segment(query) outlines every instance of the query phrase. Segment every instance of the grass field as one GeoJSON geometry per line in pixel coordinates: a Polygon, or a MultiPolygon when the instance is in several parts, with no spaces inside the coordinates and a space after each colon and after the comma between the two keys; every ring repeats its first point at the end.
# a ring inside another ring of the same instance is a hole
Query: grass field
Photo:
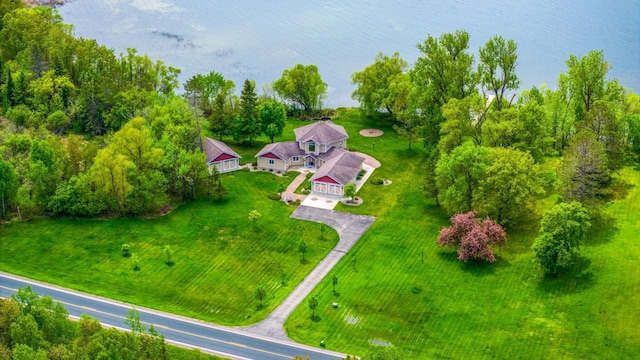
{"type": "MultiPolygon", "coordinates": [[[[640,354],[640,266],[640,191],[640,172],[631,168],[622,169],[616,188],[616,200],[607,205],[582,247],[580,261],[574,268],[555,279],[544,279],[531,250],[541,214],[558,199],[550,192],[517,227],[508,229],[507,245],[496,250],[498,260],[493,264],[459,262],[454,249],[441,249],[435,242],[438,231],[449,223],[447,216],[422,194],[424,154],[418,142],[408,151],[406,140],[399,139],[386,118],[360,118],[353,110],[335,120],[350,133],[349,148],[374,155],[383,164],[372,176],[393,180],[390,186],[365,185],[358,194],[365,202],[356,208],[338,204],[338,210],[378,216],[376,222],[311,295],[318,297],[317,319],[312,320],[305,300],[285,324],[290,338],[315,346],[324,338],[328,349],[363,355],[389,343],[402,350],[409,359],[631,359],[640,354]],[[380,128],[386,133],[379,138],[364,138],[357,133],[362,128],[380,128]],[[337,294],[332,294],[331,275],[338,276],[337,294]],[[336,310],[330,306],[333,302],[341,304],[336,310]]],[[[328,240],[319,240],[319,225],[287,218],[293,209],[266,197],[281,183],[293,180],[268,174],[236,172],[222,177],[231,192],[226,202],[217,205],[203,199],[185,205],[163,218],[97,221],[60,219],[8,225],[0,229],[0,269],[10,272],[138,304],[224,324],[241,325],[256,322],[271,312],[337,241],[334,231],[328,240]],[[133,272],[131,260],[120,256],[120,244],[127,242],[140,257],[141,271],[133,272]],[[263,309],[258,309],[252,292],[259,284],[268,284],[268,298],[263,309]],[[297,244],[303,232],[309,245],[308,264],[301,264],[297,244]],[[161,251],[166,243],[176,248],[175,266],[166,266],[161,251]],[[263,215],[254,231],[248,223],[248,211],[256,209],[263,215]],[[283,267],[289,276],[288,285],[280,286],[280,274],[283,267]]],[[[227,140],[249,163],[267,140],[259,137],[252,148],[227,140]]],[[[290,120],[281,141],[294,140],[292,129],[308,123],[290,120]]],[[[551,174],[558,159],[551,159],[544,165],[551,174]]]]}
{"type": "MultiPolygon", "coordinates": [[[[394,183],[384,187],[368,185],[359,192],[365,203],[355,208],[338,205],[338,210],[374,215],[379,218],[351,251],[310,295],[319,298],[318,318],[312,322],[306,300],[285,323],[289,336],[298,341],[317,346],[323,338],[328,348],[361,355],[380,350],[376,345],[395,345],[410,359],[482,359],[486,358],[533,359],[616,359],[636,358],[640,352],[640,269],[638,265],[640,254],[640,192],[640,173],[630,168],[623,169],[620,177],[625,184],[620,198],[608,206],[601,219],[594,219],[594,228],[582,246],[579,264],[556,279],[544,279],[530,248],[537,233],[539,216],[558,199],[552,194],[538,202],[537,209],[517,227],[508,229],[507,245],[496,251],[498,260],[494,263],[463,263],[457,260],[455,250],[440,248],[435,241],[440,228],[448,225],[448,217],[421,193],[423,155],[419,144],[414,144],[415,150],[407,151],[407,142],[399,139],[389,125],[381,119],[362,119],[350,112],[335,122],[347,127],[350,135],[350,147],[372,154],[383,163],[373,176],[391,179],[394,183]],[[372,139],[359,136],[358,130],[370,127],[385,130],[383,137],[372,139]],[[337,294],[332,293],[331,277],[334,273],[338,277],[337,294]],[[331,307],[333,301],[341,304],[337,310],[331,307]]],[[[555,160],[545,165],[552,172],[555,160]]]]}
{"type": "Polygon", "coordinates": [[[338,241],[335,231],[326,232],[326,240],[319,240],[320,229],[316,224],[288,218],[294,208],[267,198],[267,194],[275,192],[278,182],[290,182],[293,178],[280,178],[268,173],[250,173],[238,171],[221,177],[230,194],[223,203],[217,204],[203,198],[182,206],[170,214],[157,219],[83,220],[59,219],[17,223],[0,228],[1,270],[135,304],[225,324],[240,325],[254,323],[266,317],[295,287],[338,241]],[[121,256],[122,243],[128,243],[139,257],[141,271],[133,271],[132,259],[121,256]],[[257,286],[265,284],[267,288],[267,297],[263,308],[259,308],[253,293],[257,286]],[[162,248],[168,243],[175,251],[173,266],[166,266],[162,248]],[[302,237],[309,244],[305,264],[301,263],[297,245],[302,237]],[[255,208],[262,214],[254,230],[249,222],[248,213],[255,208]],[[282,270],[286,271],[286,286],[282,286],[282,270]]]}

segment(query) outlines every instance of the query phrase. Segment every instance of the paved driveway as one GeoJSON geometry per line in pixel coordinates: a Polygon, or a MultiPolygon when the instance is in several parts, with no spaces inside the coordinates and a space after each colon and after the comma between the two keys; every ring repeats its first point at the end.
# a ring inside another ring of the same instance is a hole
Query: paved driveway
{"type": "Polygon", "coordinates": [[[325,223],[333,228],[338,232],[340,239],[338,243],[334,248],[280,305],[263,321],[244,330],[265,336],[288,340],[283,328],[284,322],[295,309],[311,292],[367,230],[376,219],[371,216],[359,215],[301,205],[292,213],[291,218],[325,223]]]}

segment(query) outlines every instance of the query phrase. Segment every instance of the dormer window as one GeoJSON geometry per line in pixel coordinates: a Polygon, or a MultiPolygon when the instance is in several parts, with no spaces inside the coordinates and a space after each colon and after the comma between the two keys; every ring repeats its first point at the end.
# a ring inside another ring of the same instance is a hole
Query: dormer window
{"type": "Polygon", "coordinates": [[[316,149],[316,144],[313,142],[309,142],[308,145],[308,152],[313,153],[315,153],[316,149]]]}

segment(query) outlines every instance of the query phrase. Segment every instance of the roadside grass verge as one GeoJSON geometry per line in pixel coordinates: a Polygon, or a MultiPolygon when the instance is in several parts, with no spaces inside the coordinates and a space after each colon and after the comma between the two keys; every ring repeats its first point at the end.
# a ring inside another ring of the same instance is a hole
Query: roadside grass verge
{"type": "MultiPolygon", "coordinates": [[[[227,325],[247,325],[265,318],[339,241],[336,231],[325,232],[325,240],[320,240],[320,232],[316,224],[288,218],[294,208],[267,198],[283,179],[271,174],[236,171],[222,176],[222,181],[230,193],[221,204],[204,198],[185,204],[166,216],[153,219],[124,219],[106,220],[56,219],[11,224],[0,228],[1,270],[121,301],[227,325]],[[134,271],[133,257],[122,257],[121,246],[126,243],[131,246],[131,250],[139,259],[140,271],[134,271]],[[258,285],[266,285],[267,296],[261,309],[253,294],[258,285]],[[168,267],[162,250],[166,244],[174,248],[173,265],[168,267]],[[302,264],[297,244],[303,237],[309,246],[302,264]],[[248,218],[249,212],[254,209],[263,214],[254,228],[248,218]],[[285,286],[281,283],[283,269],[285,273],[285,286]]],[[[284,179],[288,184],[294,177],[284,179]]]]}
{"type": "MultiPolygon", "coordinates": [[[[435,241],[441,228],[449,225],[449,219],[432,200],[424,197],[421,188],[424,158],[420,144],[413,144],[414,150],[407,150],[407,141],[398,138],[384,117],[360,118],[355,112],[345,114],[335,122],[348,128],[350,147],[375,156],[383,164],[372,176],[392,179],[390,186],[365,185],[358,194],[365,202],[359,207],[337,206],[336,210],[374,215],[378,217],[370,229],[310,295],[318,299],[317,318],[311,321],[306,299],[285,323],[286,332],[294,340],[316,346],[323,338],[328,349],[360,355],[378,351],[380,346],[394,345],[410,359],[481,359],[490,358],[601,359],[634,358],[640,351],[640,334],[636,326],[640,321],[640,266],[640,243],[637,236],[640,232],[640,173],[627,166],[618,176],[625,185],[616,200],[604,208],[603,214],[592,221],[594,225],[583,245],[576,265],[557,278],[545,278],[535,260],[531,245],[537,234],[540,216],[559,199],[550,191],[519,224],[507,229],[507,244],[496,250],[497,261],[493,263],[459,262],[455,250],[440,248],[435,241]],[[386,131],[381,138],[365,138],[358,135],[358,130],[371,127],[386,131]],[[332,275],[337,276],[336,295],[332,291],[332,275]],[[371,141],[376,141],[375,150],[371,149],[371,141]],[[340,305],[337,309],[331,306],[335,301],[340,305]]],[[[543,162],[544,171],[553,172],[556,159],[543,162]]]]}

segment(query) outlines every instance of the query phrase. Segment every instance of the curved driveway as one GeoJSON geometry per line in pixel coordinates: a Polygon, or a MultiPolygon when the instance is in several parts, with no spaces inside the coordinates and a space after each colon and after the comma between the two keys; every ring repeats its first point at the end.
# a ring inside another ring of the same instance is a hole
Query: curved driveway
{"type": "Polygon", "coordinates": [[[284,340],[288,340],[283,328],[284,322],[295,309],[310,293],[366,231],[375,220],[375,217],[342,212],[300,205],[292,214],[291,218],[325,223],[333,228],[338,232],[340,239],[337,245],[275,310],[262,322],[243,329],[253,333],[284,340]]]}

